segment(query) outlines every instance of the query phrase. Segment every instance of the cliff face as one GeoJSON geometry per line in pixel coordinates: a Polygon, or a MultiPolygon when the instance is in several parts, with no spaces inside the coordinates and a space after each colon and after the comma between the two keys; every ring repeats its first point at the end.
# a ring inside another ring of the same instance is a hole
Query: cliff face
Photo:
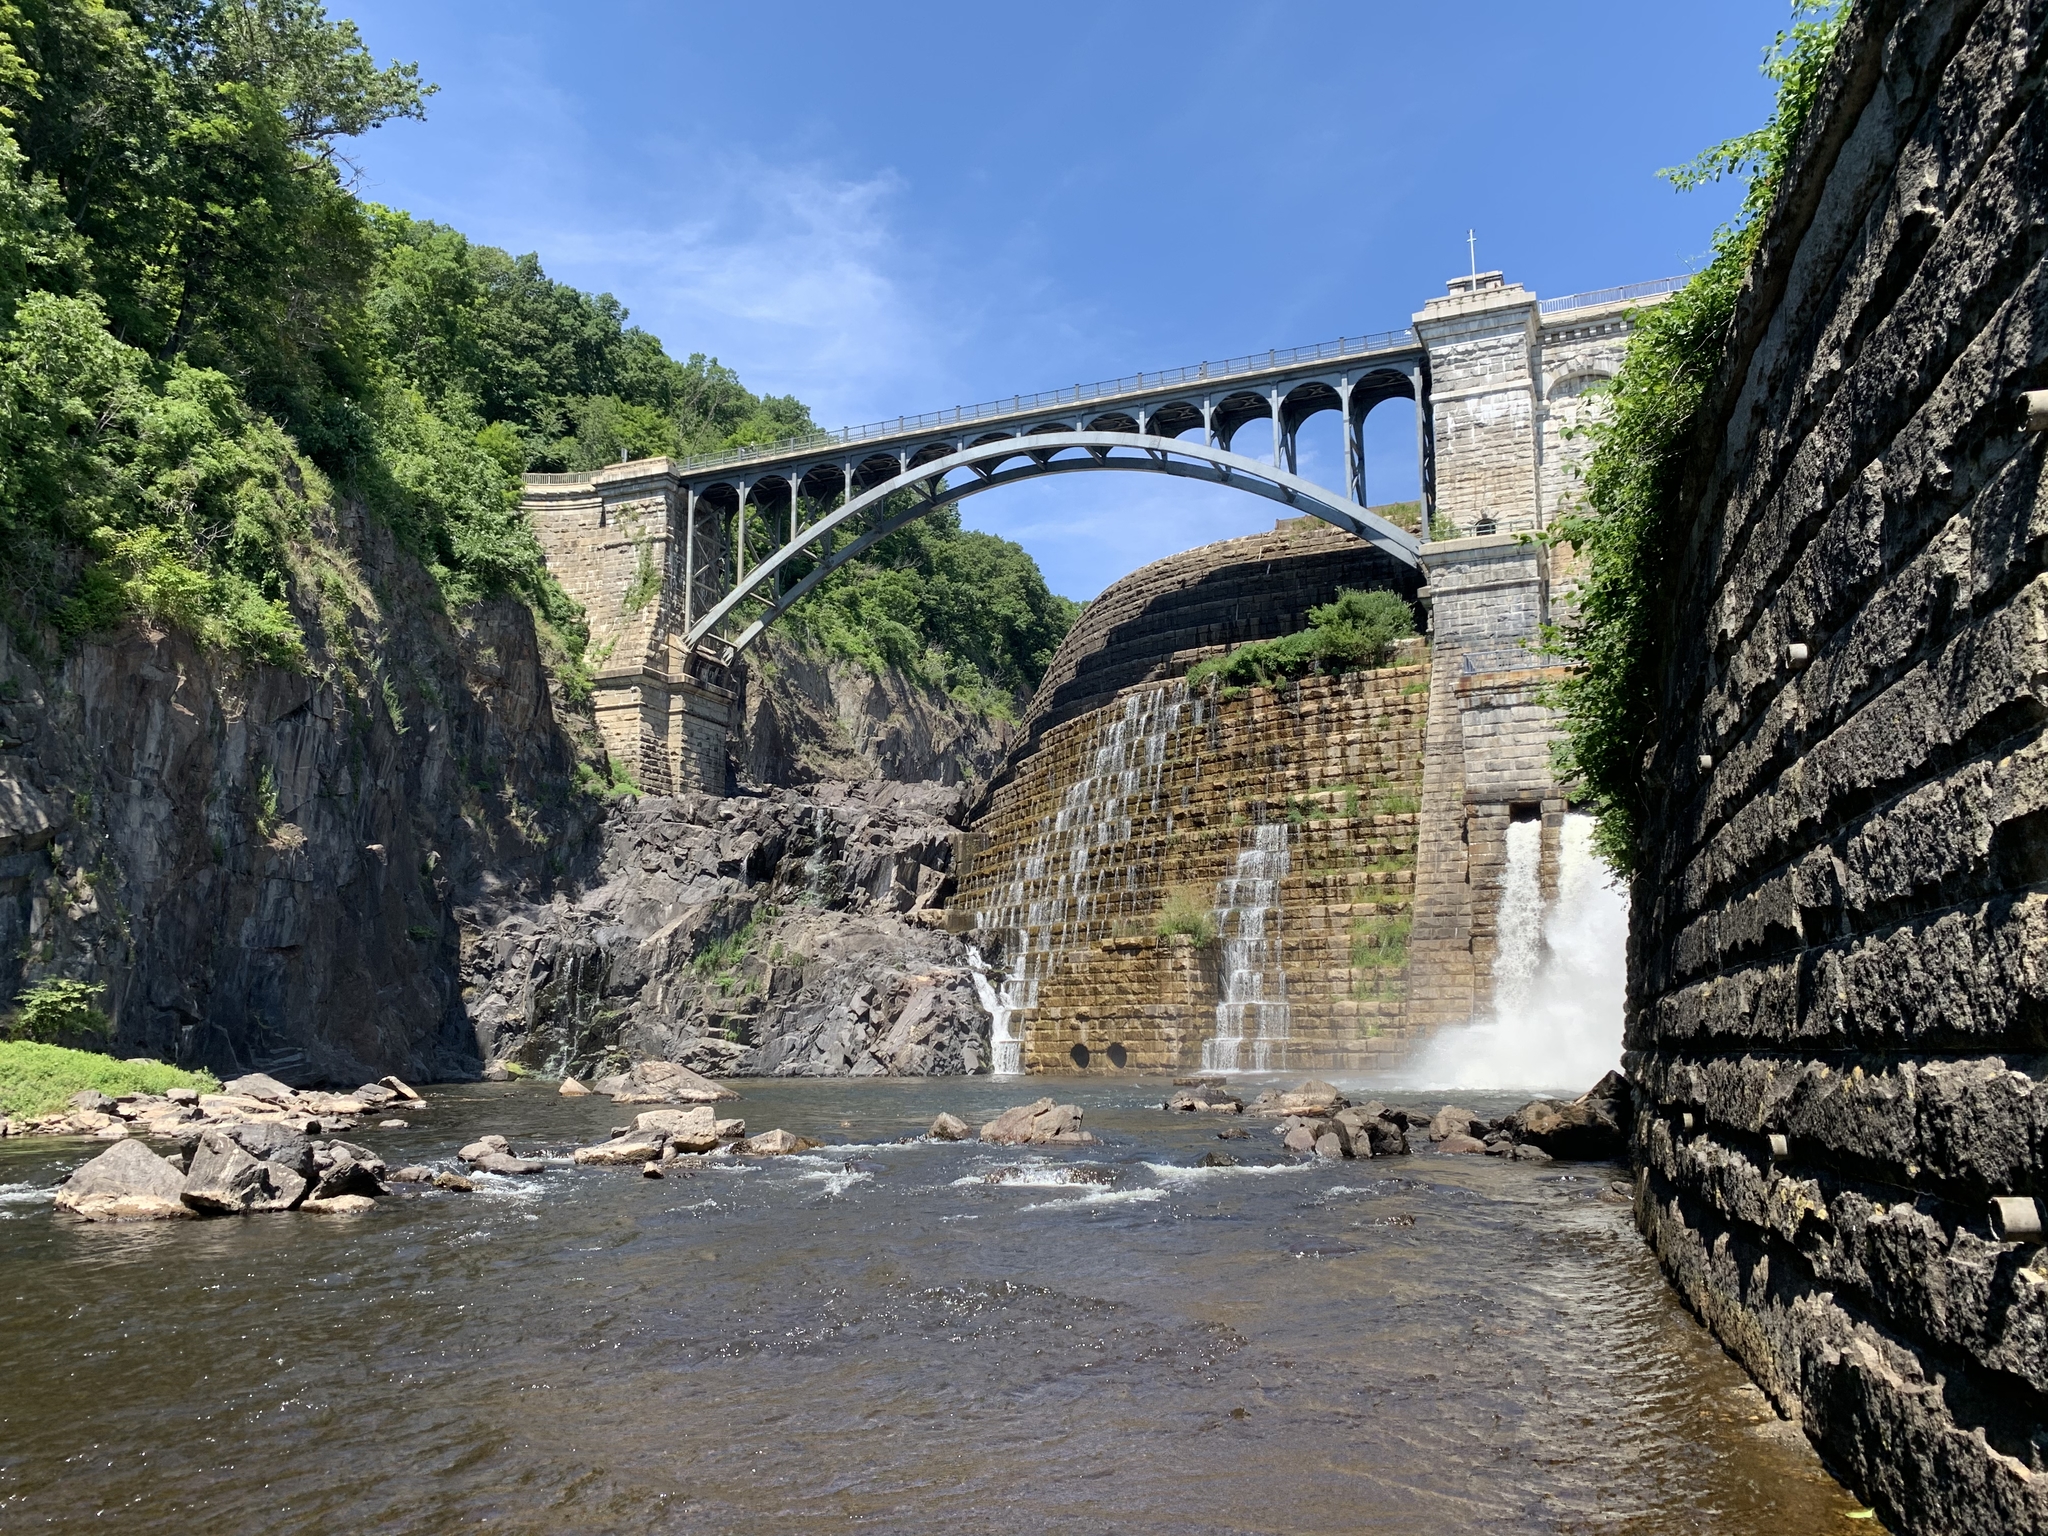
{"type": "Polygon", "coordinates": [[[318,537],[327,562],[324,605],[307,671],[300,674],[198,651],[186,638],[134,624],[54,660],[38,660],[0,638],[0,995],[54,974],[103,982],[114,1055],[151,1055],[228,1074],[257,1069],[297,1082],[362,1081],[386,1071],[425,1079],[474,1075],[480,1063],[458,999],[458,927],[547,879],[585,845],[597,807],[573,794],[577,750],[557,711],[527,610],[503,599],[450,620],[423,571],[377,527],[344,510],[318,537]]]}
{"type": "Polygon", "coordinates": [[[2048,1260],[2005,1213],[2048,1210],[2048,738],[2047,446],[2023,430],[2018,392],[2048,385],[2048,96],[2048,25],[2033,4],[1868,0],[1852,14],[1750,278],[1694,499],[1689,600],[1674,616],[1655,763],[1667,786],[1633,893],[1627,1063],[1638,1086],[1636,1214],[1674,1281],[1710,1326],[1895,1532],[2048,1531],[2048,1260]]]}
{"type": "Polygon", "coordinates": [[[987,1019],[976,1000],[965,946],[941,928],[939,907],[949,894],[957,792],[935,785],[868,784],[729,798],[690,796],[620,804],[607,821],[603,859],[586,885],[564,885],[550,902],[517,908],[467,946],[466,995],[479,1040],[490,1060],[587,1078],[648,1058],[675,1060],[715,1074],[916,1075],[970,1072],[987,1067],[987,1019]]]}
{"type": "Polygon", "coordinates": [[[877,672],[772,630],[753,647],[738,669],[743,678],[743,725],[733,745],[734,768],[741,783],[764,786],[796,786],[831,781],[929,782],[949,786],[986,780],[1003,762],[1016,732],[1013,723],[974,710],[941,691],[922,686],[890,667],[877,672]]]}

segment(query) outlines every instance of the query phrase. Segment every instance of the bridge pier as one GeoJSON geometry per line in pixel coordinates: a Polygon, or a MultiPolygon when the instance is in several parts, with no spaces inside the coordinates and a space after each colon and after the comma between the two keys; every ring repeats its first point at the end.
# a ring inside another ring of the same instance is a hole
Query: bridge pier
{"type": "Polygon", "coordinates": [[[717,593],[724,541],[721,517],[683,484],[669,460],[657,459],[612,466],[584,475],[528,475],[524,502],[553,575],[584,608],[591,633],[585,660],[593,672],[595,720],[612,762],[647,793],[726,792],[728,777],[728,743],[739,722],[737,696],[705,675],[705,664],[682,649],[688,610],[717,593]]]}

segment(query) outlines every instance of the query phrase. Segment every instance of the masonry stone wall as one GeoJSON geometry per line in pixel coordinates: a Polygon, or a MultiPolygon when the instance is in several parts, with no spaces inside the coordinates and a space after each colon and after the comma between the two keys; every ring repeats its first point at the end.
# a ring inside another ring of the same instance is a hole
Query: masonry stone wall
{"type": "MultiPolygon", "coordinates": [[[[1168,893],[1181,888],[1209,906],[1259,825],[1287,825],[1290,871],[1281,883],[1277,927],[1292,1013],[1289,1041],[1273,1064],[1293,1071],[1388,1067],[1404,1053],[1405,964],[1428,687],[1425,668],[1411,665],[1190,700],[1161,746],[1159,773],[1130,794],[1106,795],[1090,814],[1130,821],[1128,834],[1094,851],[1090,864],[1116,873],[1079,921],[1055,935],[1057,954],[1040,987],[1036,1008],[1021,1016],[1027,1069],[1040,1072],[1116,1066],[1153,1070],[1199,1066],[1202,1042],[1215,1033],[1217,954],[1156,936],[1168,893]]],[[[1022,896],[1025,905],[1070,899],[1061,847],[1046,844],[1069,789],[1087,774],[1105,721],[1123,713],[1121,699],[1052,727],[994,796],[968,838],[955,913],[997,944],[987,919],[1022,896]]],[[[1185,685],[1166,682],[1138,685],[1134,692],[1185,685]]]]}
{"type": "Polygon", "coordinates": [[[1641,1093],[1634,1143],[1637,1218],[1680,1291],[1890,1530],[1923,1534],[2048,1531],[2048,1255],[2023,1223],[2048,1193],[2048,573],[2048,446],[2023,432],[2015,394],[2048,384],[2048,98],[2048,8],[2021,0],[1863,0],[1853,11],[1737,310],[1731,357],[1692,455],[1683,604],[1671,616],[1659,739],[1644,769],[1656,791],[1633,897],[1626,1064],[1641,1093]]]}
{"type": "Polygon", "coordinates": [[[1151,564],[1108,587],[1084,612],[1055,653],[1022,721],[1020,756],[1050,727],[1102,706],[1135,683],[1182,675],[1194,659],[1257,640],[1270,639],[1307,628],[1311,607],[1331,601],[1340,589],[1392,589],[1412,598],[1421,580],[1413,569],[1376,547],[1313,517],[1281,519],[1270,531],[1202,546],[1151,564]]]}
{"type": "Polygon", "coordinates": [[[716,518],[699,508],[693,532],[688,496],[668,459],[652,459],[608,467],[587,476],[528,475],[524,503],[552,574],[583,607],[591,633],[586,658],[594,675],[594,711],[609,756],[651,794],[698,790],[723,794],[728,780],[728,741],[738,715],[733,692],[694,672],[682,650],[685,571],[693,578],[699,605],[715,587],[722,533],[716,518]]]}
{"type": "Polygon", "coordinates": [[[1557,783],[1551,757],[1558,724],[1542,693],[1560,674],[1534,649],[1549,608],[1550,553],[1544,545],[1503,534],[1426,544],[1422,557],[1429,579],[1423,593],[1431,612],[1431,699],[1422,787],[1410,982],[1404,1024],[1413,1033],[1483,1014],[1491,997],[1508,826],[1517,818],[1542,818],[1546,827],[1538,878],[1554,892],[1566,793],[1557,783]]]}

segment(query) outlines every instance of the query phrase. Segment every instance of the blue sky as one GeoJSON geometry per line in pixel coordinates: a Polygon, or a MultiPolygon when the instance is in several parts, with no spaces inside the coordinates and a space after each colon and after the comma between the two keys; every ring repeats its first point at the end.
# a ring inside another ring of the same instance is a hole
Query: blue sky
{"type": "MultiPolygon", "coordinates": [[[[356,146],[363,194],[541,260],[555,278],[616,295],[674,354],[713,353],[758,391],[798,394],[827,427],[1398,326],[1467,264],[1466,230],[1477,229],[1479,263],[1549,296],[1693,270],[1735,199],[1731,188],[1678,195],[1654,173],[1761,121],[1770,109],[1760,50],[1788,20],[1786,0],[1589,0],[1573,4],[1212,3],[1010,7],[924,4],[546,4],[525,0],[334,0],[380,58],[414,59],[441,89],[426,121],[383,128],[356,146]]],[[[1271,504],[1217,487],[1110,474],[1067,477],[969,499],[964,520],[1025,544],[1057,590],[1082,599],[1152,558],[1271,524],[1271,504]]],[[[1368,420],[1369,500],[1414,496],[1412,407],[1399,401],[1368,420]]],[[[1337,424],[1326,414],[1304,429],[1302,472],[1333,485],[1337,424]]]]}

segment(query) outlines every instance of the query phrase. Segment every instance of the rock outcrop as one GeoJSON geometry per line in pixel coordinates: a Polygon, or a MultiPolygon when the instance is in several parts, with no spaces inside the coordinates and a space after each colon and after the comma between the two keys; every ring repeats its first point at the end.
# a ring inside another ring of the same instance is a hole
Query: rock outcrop
{"type": "Polygon", "coordinates": [[[114,1055],[145,1055],[230,1076],[255,1068],[296,1084],[363,1081],[390,1071],[421,1080],[473,1076],[481,1064],[458,998],[458,908],[482,914],[501,896],[540,890],[554,863],[577,857],[598,802],[574,794],[576,709],[553,692],[528,610],[504,598],[450,616],[422,568],[375,522],[346,507],[316,533],[327,570],[316,602],[308,583],[300,615],[313,639],[303,671],[253,664],[136,622],[43,660],[0,635],[0,997],[51,974],[102,982],[114,1055]]]}
{"type": "Polygon", "coordinates": [[[941,786],[875,783],[727,798],[650,799],[618,807],[607,824],[602,858],[588,886],[512,912],[471,942],[465,964],[466,999],[487,1059],[578,1076],[604,1091],[632,1063],[672,1062],[715,1075],[945,1075],[986,1069],[988,1018],[977,1001],[964,942],[943,930],[939,905],[950,892],[958,792],[941,786]]]}
{"type": "Polygon", "coordinates": [[[741,729],[733,746],[734,767],[740,783],[762,786],[805,786],[828,782],[897,781],[961,786],[984,782],[1003,764],[1016,731],[1012,722],[973,709],[940,690],[923,687],[892,668],[874,669],[830,654],[792,634],[772,629],[759,640],[736,669],[743,693],[741,729]]]}

